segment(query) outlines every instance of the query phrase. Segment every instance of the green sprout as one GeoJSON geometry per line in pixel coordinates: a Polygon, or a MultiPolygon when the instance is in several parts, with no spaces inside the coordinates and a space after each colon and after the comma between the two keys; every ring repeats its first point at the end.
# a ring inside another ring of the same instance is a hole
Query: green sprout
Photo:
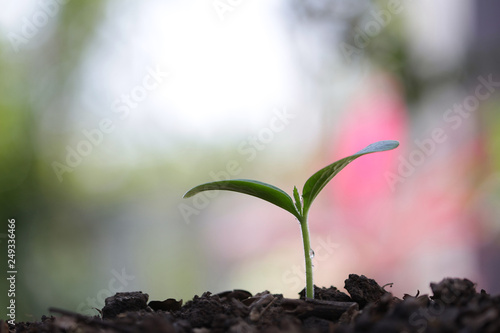
{"type": "Polygon", "coordinates": [[[284,191],[272,185],[258,181],[245,179],[225,180],[212,182],[199,185],[189,190],[184,196],[184,198],[189,198],[202,191],[219,190],[224,190],[237,192],[257,197],[267,201],[289,212],[296,217],[300,224],[301,228],[303,243],[305,260],[306,276],[306,298],[314,298],[314,286],[313,281],[312,262],[313,252],[310,245],[309,230],[307,218],[312,203],[321,191],[341,170],[358,157],[371,153],[392,150],[399,146],[399,141],[386,140],[371,144],[357,153],[339,160],[327,166],[313,174],[306,182],[302,191],[301,197],[298,190],[294,185],[293,194],[293,199],[284,191]]]}

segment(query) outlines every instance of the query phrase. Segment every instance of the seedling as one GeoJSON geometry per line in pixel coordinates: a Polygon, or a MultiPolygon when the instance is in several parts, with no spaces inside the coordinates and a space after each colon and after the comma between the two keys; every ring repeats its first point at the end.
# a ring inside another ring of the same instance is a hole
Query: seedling
{"type": "Polygon", "coordinates": [[[189,190],[183,197],[188,198],[202,191],[217,190],[224,190],[237,192],[246,194],[260,198],[286,210],[296,217],[300,224],[301,228],[305,258],[306,276],[306,298],[314,298],[312,263],[313,252],[310,245],[309,231],[307,218],[309,210],[313,201],[330,180],[352,161],[361,156],[372,153],[391,150],[399,146],[399,141],[387,140],[374,143],[361,150],[355,154],[339,160],[329,165],[318,171],[309,178],[304,185],[301,196],[296,186],[294,186],[293,193],[293,199],[284,191],[272,185],[258,181],[253,180],[241,179],[217,181],[199,185],[189,190]]]}

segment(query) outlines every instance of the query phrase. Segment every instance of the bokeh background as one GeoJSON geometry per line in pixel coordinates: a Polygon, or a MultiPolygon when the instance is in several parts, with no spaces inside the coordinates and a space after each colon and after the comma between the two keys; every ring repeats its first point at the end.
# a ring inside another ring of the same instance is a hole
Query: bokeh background
{"type": "MultiPolygon", "coordinates": [[[[492,294],[500,292],[500,229],[498,201],[500,194],[500,94],[500,43],[499,4],[491,1],[395,1],[244,1],[21,0],[3,3],[0,13],[0,123],[1,271],[7,272],[7,220],[15,217],[17,246],[16,321],[37,320],[52,306],[94,315],[107,297],[117,291],[141,290],[157,301],[172,297],[186,301],[206,291],[217,292],[238,288],[256,292],[267,290],[295,298],[305,283],[300,228],[291,215],[261,200],[234,193],[209,194],[182,200],[185,191],[200,183],[229,177],[259,179],[291,192],[317,170],[378,140],[395,139],[402,143],[397,150],[361,157],[341,172],[322,192],[310,211],[310,225],[317,286],[342,286],[349,273],[365,274],[382,284],[395,283],[390,290],[397,296],[429,292],[429,284],[448,276],[468,278],[492,294]]],[[[0,309],[6,307],[7,280],[1,279],[0,309]]]]}

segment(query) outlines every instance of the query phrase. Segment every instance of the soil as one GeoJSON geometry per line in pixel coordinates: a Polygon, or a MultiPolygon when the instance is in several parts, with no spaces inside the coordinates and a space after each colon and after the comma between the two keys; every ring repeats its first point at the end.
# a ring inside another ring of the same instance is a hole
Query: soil
{"type": "Polygon", "coordinates": [[[243,290],[236,290],[215,294],[207,292],[183,304],[182,300],[169,299],[162,301],[148,301],[148,295],[141,292],[131,292],[119,293],[106,299],[105,305],[99,316],[91,317],[56,308],[48,309],[53,315],[49,317],[45,316],[38,322],[18,322],[14,327],[0,320],[0,333],[13,332],[163,332],[193,332],[197,333],[220,332],[334,332],[342,333],[361,332],[500,332],[500,296],[492,297],[483,290],[477,293],[474,283],[466,279],[445,279],[438,283],[431,283],[432,295],[405,295],[402,299],[396,298],[373,280],[352,273],[345,282],[345,288],[349,295],[334,287],[322,288],[315,287],[315,299],[304,299],[304,289],[296,300],[266,291],[255,295],[243,290]]]}

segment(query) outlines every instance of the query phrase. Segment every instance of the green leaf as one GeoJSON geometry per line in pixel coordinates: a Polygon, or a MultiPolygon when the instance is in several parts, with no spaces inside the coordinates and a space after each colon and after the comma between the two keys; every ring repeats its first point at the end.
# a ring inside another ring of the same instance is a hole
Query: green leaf
{"type": "Polygon", "coordinates": [[[184,198],[188,198],[202,191],[217,190],[224,190],[237,192],[257,197],[267,201],[286,210],[299,219],[300,215],[295,206],[290,196],[282,190],[272,185],[254,180],[238,179],[234,180],[228,180],[212,182],[199,185],[189,190],[184,196],[184,198]]]}
{"type": "Polygon", "coordinates": [[[323,168],[310,177],[306,182],[303,189],[303,215],[305,216],[314,200],[320,192],[327,184],[337,174],[352,161],[361,156],[371,153],[391,150],[399,146],[399,141],[387,140],[385,141],[380,141],[369,145],[355,154],[337,161],[323,168]]]}
{"type": "Polygon", "coordinates": [[[294,186],[293,193],[295,201],[295,205],[299,213],[302,213],[302,207],[301,203],[302,201],[299,194],[298,190],[296,186],[294,186]]]}

